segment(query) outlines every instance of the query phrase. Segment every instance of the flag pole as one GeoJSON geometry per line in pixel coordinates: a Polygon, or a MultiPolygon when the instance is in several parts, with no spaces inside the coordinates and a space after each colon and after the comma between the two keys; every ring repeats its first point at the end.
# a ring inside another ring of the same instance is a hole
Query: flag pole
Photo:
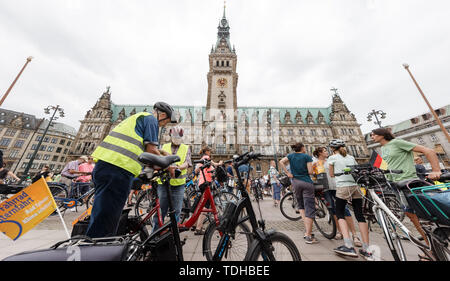
{"type": "Polygon", "coordinates": [[[42,174],[41,179],[44,180],[45,184],[49,190],[52,199],[57,212],[59,217],[61,221],[65,231],[68,238],[69,240],[71,237],[68,230],[63,218],[63,217],[59,209],[59,208],[56,203],[52,193],[51,193],[49,188],[44,177],[42,174]]]}
{"type": "Polygon", "coordinates": [[[436,120],[436,121],[440,127],[446,137],[448,142],[450,143],[450,136],[447,130],[446,130],[438,116],[428,101],[414,77],[409,69],[409,65],[405,63],[403,66],[408,72],[419,91],[423,98],[429,108],[430,111],[436,120]]]}
{"type": "Polygon", "coordinates": [[[6,98],[22,73],[28,64],[34,58],[30,56],[31,57],[28,57],[26,62],[21,70],[6,92],[3,96],[1,100],[0,101],[0,105],[1,107],[3,103],[6,98]]]}

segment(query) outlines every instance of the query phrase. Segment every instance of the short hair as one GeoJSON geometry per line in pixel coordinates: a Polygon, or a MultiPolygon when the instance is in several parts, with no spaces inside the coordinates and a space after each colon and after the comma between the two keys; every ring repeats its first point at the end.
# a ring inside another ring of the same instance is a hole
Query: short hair
{"type": "Polygon", "coordinates": [[[296,143],[292,145],[291,144],[291,148],[296,152],[300,152],[303,149],[304,145],[304,144],[299,142],[297,143],[296,143]]]}
{"type": "Polygon", "coordinates": [[[202,155],[203,153],[204,155],[206,151],[210,151],[211,153],[211,148],[208,146],[204,146],[200,151],[199,153],[202,155]]]}
{"type": "Polygon", "coordinates": [[[392,134],[391,129],[385,128],[379,128],[372,130],[372,133],[376,135],[383,136],[384,139],[388,141],[395,139],[395,136],[392,134]]]}

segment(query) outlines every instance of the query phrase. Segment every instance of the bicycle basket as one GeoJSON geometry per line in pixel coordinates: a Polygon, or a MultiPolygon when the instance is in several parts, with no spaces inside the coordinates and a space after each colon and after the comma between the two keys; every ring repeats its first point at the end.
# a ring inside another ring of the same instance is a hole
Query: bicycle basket
{"type": "Polygon", "coordinates": [[[418,217],[424,219],[441,224],[450,225],[450,183],[446,184],[435,185],[416,187],[411,188],[410,184],[409,186],[411,193],[406,196],[409,204],[415,211],[418,217]]]}
{"type": "Polygon", "coordinates": [[[283,175],[278,178],[280,182],[283,186],[284,187],[289,187],[291,184],[291,180],[287,175],[283,175]]]}

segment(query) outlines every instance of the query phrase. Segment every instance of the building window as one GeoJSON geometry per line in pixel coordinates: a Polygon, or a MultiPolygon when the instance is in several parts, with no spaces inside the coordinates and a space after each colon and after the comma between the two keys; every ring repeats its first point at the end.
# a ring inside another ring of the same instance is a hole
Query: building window
{"type": "Polygon", "coordinates": [[[311,134],[312,136],[316,136],[317,134],[315,129],[311,129],[311,134]]]}
{"type": "Polygon", "coordinates": [[[49,142],[50,138],[48,137],[44,137],[43,142],[49,142]]]}
{"type": "Polygon", "coordinates": [[[47,147],[46,145],[41,145],[40,149],[41,151],[45,151],[47,147]]]}
{"type": "Polygon", "coordinates": [[[430,135],[431,141],[436,142],[438,141],[438,139],[436,135],[434,134],[432,134],[430,135]]]}
{"type": "Polygon", "coordinates": [[[36,141],[38,141],[42,140],[42,136],[37,136],[36,139],[36,141]]]}
{"type": "Polygon", "coordinates": [[[293,136],[293,129],[288,129],[287,132],[287,134],[291,136],[292,134],[293,136]]]}
{"type": "Polygon", "coordinates": [[[71,141],[68,141],[67,144],[67,146],[70,146],[71,145],[71,141]]]}
{"type": "Polygon", "coordinates": [[[49,160],[50,159],[50,155],[49,154],[45,154],[43,158],[43,160],[49,160]]]}
{"type": "Polygon", "coordinates": [[[24,169],[27,167],[28,163],[29,162],[24,162],[23,164],[22,162],[21,168],[24,169]]]}
{"type": "Polygon", "coordinates": [[[66,144],[65,143],[65,139],[61,139],[59,144],[62,145],[66,144]]]}
{"type": "Polygon", "coordinates": [[[14,137],[14,136],[16,132],[16,130],[12,129],[7,129],[4,135],[7,136],[14,137]]]}
{"type": "Polygon", "coordinates": [[[305,130],[303,129],[299,129],[299,134],[301,135],[305,135],[305,130]]]}
{"type": "Polygon", "coordinates": [[[340,114],[340,117],[343,122],[345,119],[345,115],[344,114],[340,114]]]}
{"type": "Polygon", "coordinates": [[[21,148],[23,145],[25,141],[23,140],[17,140],[15,144],[14,145],[15,148],[21,148]]]}
{"type": "Polygon", "coordinates": [[[422,137],[418,137],[417,139],[419,144],[424,145],[425,143],[425,142],[422,137]]]}
{"type": "Polygon", "coordinates": [[[52,138],[51,143],[56,144],[57,143],[57,139],[56,138],[52,138]]]}
{"type": "Polygon", "coordinates": [[[37,144],[33,144],[31,148],[32,150],[36,150],[37,146],[37,144]]]}
{"type": "Polygon", "coordinates": [[[54,147],[53,146],[49,146],[47,150],[48,152],[52,152],[54,149],[54,147]]]}
{"type": "Polygon", "coordinates": [[[40,160],[41,160],[41,156],[43,155],[40,154],[36,154],[35,159],[40,160]]]}
{"type": "Polygon", "coordinates": [[[56,154],[54,157],[53,155],[52,161],[58,161],[58,157],[56,154]]]}
{"type": "Polygon", "coordinates": [[[21,131],[19,135],[19,138],[27,138],[29,136],[29,132],[23,131],[21,131]]]}
{"type": "Polygon", "coordinates": [[[322,132],[323,137],[324,136],[328,136],[328,130],[323,129],[322,132]]]}
{"type": "Polygon", "coordinates": [[[2,138],[0,141],[0,146],[8,146],[10,144],[11,140],[10,138],[2,138]]]}
{"type": "Polygon", "coordinates": [[[19,152],[18,150],[12,150],[10,154],[9,153],[9,158],[16,158],[18,156],[19,152]]]}
{"type": "Polygon", "coordinates": [[[61,146],[60,148],[59,146],[56,150],[56,153],[60,153],[62,150],[61,146]]]}
{"type": "Polygon", "coordinates": [[[216,153],[219,154],[225,154],[226,152],[226,144],[216,144],[216,153]]]}
{"type": "Polygon", "coordinates": [[[31,159],[31,158],[33,154],[34,153],[28,153],[26,157],[26,159],[31,159]]]}
{"type": "Polygon", "coordinates": [[[247,146],[249,145],[242,145],[241,148],[241,152],[244,153],[248,152],[249,147],[247,146]]]}

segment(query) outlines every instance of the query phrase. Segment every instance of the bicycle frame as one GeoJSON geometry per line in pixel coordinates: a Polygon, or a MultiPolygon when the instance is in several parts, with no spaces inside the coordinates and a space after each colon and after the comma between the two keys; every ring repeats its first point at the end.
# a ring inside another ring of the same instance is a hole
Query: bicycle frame
{"type": "MultiPolygon", "coordinates": [[[[393,224],[393,227],[398,227],[405,235],[410,241],[422,250],[426,250],[430,250],[430,247],[422,243],[412,235],[408,228],[401,223],[401,222],[392,212],[385,204],[381,198],[377,195],[374,189],[368,189],[369,194],[371,199],[375,200],[375,203],[372,208],[374,214],[378,214],[380,209],[388,215],[389,219],[393,224]]],[[[381,219],[377,218],[378,223],[383,227],[386,227],[381,219]]],[[[400,253],[402,260],[406,260],[404,253],[400,253]]],[[[392,242],[387,239],[388,243],[392,242]]],[[[425,251],[423,252],[428,255],[425,251]]]]}
{"type": "MultiPolygon", "coordinates": [[[[268,249],[271,245],[267,238],[273,233],[270,231],[266,232],[264,229],[265,227],[263,221],[258,222],[251,201],[250,196],[247,191],[246,187],[243,185],[241,176],[238,171],[238,167],[233,166],[236,172],[237,170],[238,184],[238,189],[241,193],[242,198],[238,201],[237,206],[232,216],[233,220],[228,228],[220,232],[221,234],[221,238],[212,259],[214,261],[219,261],[221,260],[228,245],[230,241],[230,234],[234,232],[238,224],[242,223],[249,220],[252,227],[252,233],[258,240],[262,242],[264,249],[268,249]],[[239,214],[245,209],[248,214],[244,217],[239,219],[239,214]],[[261,224],[261,228],[259,227],[261,224]]],[[[272,251],[265,251],[270,254],[270,259],[274,259],[272,251]]],[[[249,172],[247,175],[247,183],[249,179],[249,172]]],[[[231,202],[227,204],[235,204],[231,202]]]]}
{"type": "Polygon", "coordinates": [[[82,205],[84,203],[83,200],[95,192],[95,189],[92,188],[90,189],[79,197],[75,198],[65,197],[67,198],[58,197],[54,197],[55,202],[56,201],[60,201],[64,204],[64,208],[68,208],[77,207],[78,205],[82,205]]]}

